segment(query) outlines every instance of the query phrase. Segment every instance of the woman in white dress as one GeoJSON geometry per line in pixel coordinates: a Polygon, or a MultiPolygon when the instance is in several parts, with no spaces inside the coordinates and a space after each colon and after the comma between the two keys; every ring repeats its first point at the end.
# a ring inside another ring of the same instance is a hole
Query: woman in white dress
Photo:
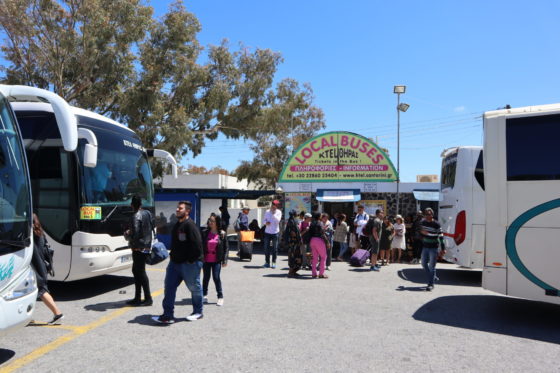
{"type": "Polygon", "coordinates": [[[395,219],[394,230],[394,237],[392,241],[391,260],[394,264],[396,262],[400,263],[403,250],[406,250],[406,243],[405,238],[406,228],[403,219],[401,215],[397,215],[395,219]],[[396,261],[394,260],[397,256],[396,261]]]}

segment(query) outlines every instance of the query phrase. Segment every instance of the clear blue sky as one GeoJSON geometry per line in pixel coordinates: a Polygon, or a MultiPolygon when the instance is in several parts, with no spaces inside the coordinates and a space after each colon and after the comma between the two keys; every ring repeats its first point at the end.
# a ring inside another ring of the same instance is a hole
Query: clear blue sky
{"type": "MultiPolygon", "coordinates": [[[[441,150],[454,145],[482,145],[482,112],[510,104],[512,107],[560,102],[560,21],[560,2],[556,1],[398,1],[351,1],[287,0],[274,2],[258,0],[197,0],[185,2],[187,9],[195,14],[203,26],[199,38],[203,45],[216,44],[226,37],[235,49],[240,41],[250,47],[268,48],[281,52],[285,60],[277,74],[277,80],[288,77],[312,84],[316,98],[315,104],[324,110],[327,124],[326,131],[347,130],[378,139],[380,145],[389,149],[392,160],[396,164],[397,153],[395,84],[407,84],[407,92],[400,98],[411,105],[409,111],[401,115],[401,141],[400,164],[402,181],[415,181],[416,174],[439,174],[441,150]]],[[[201,155],[182,162],[209,167],[220,165],[232,171],[241,160],[252,157],[242,142],[219,139],[206,147],[201,155]]],[[[153,2],[157,14],[163,14],[169,2],[153,2]]]]}

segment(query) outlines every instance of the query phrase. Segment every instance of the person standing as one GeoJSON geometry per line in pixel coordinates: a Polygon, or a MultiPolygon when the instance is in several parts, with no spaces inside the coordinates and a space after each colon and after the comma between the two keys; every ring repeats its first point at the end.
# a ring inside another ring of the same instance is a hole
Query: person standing
{"type": "Polygon", "coordinates": [[[397,215],[395,219],[395,224],[393,225],[394,229],[394,236],[391,247],[391,261],[400,263],[403,250],[406,250],[406,239],[405,241],[406,233],[406,228],[403,219],[401,215],[397,215]]]}
{"type": "Polygon", "coordinates": [[[370,260],[370,270],[374,271],[378,271],[381,269],[377,263],[377,257],[379,252],[380,246],[380,241],[382,237],[382,229],[384,214],[383,210],[377,208],[376,212],[376,216],[374,219],[373,224],[372,233],[370,237],[371,253],[370,260]]]}
{"type": "Polygon", "coordinates": [[[177,204],[176,213],[177,221],[172,229],[170,260],[166,269],[166,273],[164,283],[164,298],[162,303],[164,312],[161,316],[152,318],[157,322],[165,324],[170,324],[174,323],[174,308],[177,289],[182,280],[185,282],[188,289],[191,293],[193,308],[193,313],[186,318],[190,321],[195,321],[203,318],[203,304],[202,287],[200,281],[200,272],[203,266],[203,253],[202,240],[200,231],[189,215],[192,208],[191,202],[187,201],[182,201],[177,204]]]}
{"type": "Polygon", "coordinates": [[[337,259],[339,261],[343,261],[345,252],[348,248],[348,238],[349,228],[346,222],[346,216],[343,212],[338,215],[338,223],[335,230],[334,235],[334,241],[339,243],[339,253],[337,259]]]}
{"type": "Polygon", "coordinates": [[[385,216],[383,220],[381,237],[379,243],[380,253],[381,265],[388,265],[389,263],[390,252],[392,244],[394,229],[389,217],[385,216]]]}
{"type": "Polygon", "coordinates": [[[219,208],[221,214],[220,215],[222,227],[219,228],[227,233],[230,222],[230,215],[227,208],[227,199],[224,199],[222,203],[224,203],[219,208]]]}
{"type": "Polygon", "coordinates": [[[292,209],[289,213],[289,217],[284,234],[284,241],[288,247],[288,260],[289,270],[288,277],[294,277],[300,275],[296,272],[301,269],[303,261],[303,254],[302,250],[303,244],[302,239],[296,218],[297,211],[292,209]]]}
{"type": "Polygon", "coordinates": [[[279,200],[273,200],[270,209],[266,211],[263,221],[263,225],[265,225],[264,243],[265,259],[264,268],[276,268],[276,264],[279,236],[279,227],[282,216],[281,212],[278,208],[280,204],[279,200]],[[272,255],[272,262],[269,260],[272,255]],[[272,247],[269,246],[272,241],[272,247]]]}
{"type": "Polygon", "coordinates": [[[248,215],[250,210],[250,208],[246,206],[241,209],[243,210],[239,213],[239,214],[234,224],[234,228],[237,233],[238,237],[238,243],[237,245],[238,251],[236,255],[239,257],[240,256],[241,244],[241,237],[239,232],[242,231],[246,231],[250,230],[249,223],[249,219],[248,215]]]}
{"type": "Polygon", "coordinates": [[[142,209],[142,205],[141,198],[136,195],[131,198],[131,203],[134,213],[131,219],[130,228],[125,232],[125,236],[132,251],[132,257],[133,261],[132,268],[135,284],[135,295],[133,299],[126,302],[129,306],[151,306],[153,302],[151,295],[149,283],[149,279],[146,272],[146,261],[150,253],[153,239],[152,234],[155,224],[152,214],[147,210],[142,209]],[[141,297],[142,289],[144,292],[144,302],[141,297]]]}
{"type": "Polygon", "coordinates": [[[422,243],[423,241],[421,231],[421,226],[423,219],[423,213],[420,211],[418,211],[415,220],[413,221],[411,234],[412,238],[413,256],[412,264],[416,264],[420,263],[420,258],[422,250],[422,243]]]}
{"type": "Polygon", "coordinates": [[[38,296],[53,314],[53,319],[47,323],[51,325],[59,323],[64,317],[50,293],[47,285],[48,279],[48,271],[45,262],[45,251],[48,250],[46,237],[41,224],[37,215],[33,213],[33,236],[34,242],[33,253],[31,262],[36,275],[38,291],[38,296]]]}
{"type": "Polygon", "coordinates": [[[328,241],[327,249],[326,270],[330,270],[331,263],[332,259],[332,251],[333,241],[334,229],[332,223],[329,219],[329,214],[323,213],[321,216],[321,223],[328,241]]]}
{"type": "Polygon", "coordinates": [[[360,243],[360,247],[365,250],[369,250],[368,249],[370,245],[369,243],[369,239],[364,233],[363,235],[363,230],[369,219],[369,214],[365,213],[363,205],[358,205],[358,212],[354,220],[355,231],[356,233],[356,238],[360,243]]]}
{"type": "Polygon", "coordinates": [[[221,278],[220,276],[222,268],[227,266],[229,247],[225,230],[218,228],[222,226],[221,217],[217,216],[208,218],[207,228],[202,230],[202,238],[204,254],[203,275],[203,302],[208,303],[208,288],[210,277],[212,277],[217,291],[217,306],[223,306],[224,301],[221,278]]]}
{"type": "MultiPolygon", "coordinates": [[[[422,235],[422,245],[421,262],[427,276],[427,290],[430,291],[434,288],[434,282],[436,278],[436,265],[439,247],[443,240],[443,238],[441,226],[438,221],[433,218],[433,210],[430,208],[426,208],[424,212],[424,220],[422,220],[420,228],[421,228],[420,232],[422,235]]],[[[442,249],[442,254],[444,254],[446,250],[442,249]]]]}
{"type": "Polygon", "coordinates": [[[317,278],[317,260],[320,264],[319,269],[319,278],[328,278],[328,276],[324,274],[326,261],[327,247],[329,243],[324,230],[320,222],[321,214],[315,211],[312,216],[312,221],[307,234],[310,234],[310,245],[312,253],[311,269],[312,271],[312,278],[317,278]]]}

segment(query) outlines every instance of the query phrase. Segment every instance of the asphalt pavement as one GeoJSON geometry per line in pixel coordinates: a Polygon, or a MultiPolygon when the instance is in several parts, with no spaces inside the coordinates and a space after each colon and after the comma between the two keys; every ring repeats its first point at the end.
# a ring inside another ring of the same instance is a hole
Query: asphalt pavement
{"type": "MultiPolygon", "coordinates": [[[[277,269],[262,269],[263,256],[256,253],[252,262],[235,260],[233,251],[229,265],[222,270],[225,305],[217,308],[214,287],[210,282],[210,303],[205,306],[203,320],[189,322],[184,318],[192,312],[190,296],[183,284],[179,288],[175,313],[178,322],[167,326],[153,323],[150,316],[162,314],[161,304],[166,262],[148,269],[155,304],[150,307],[126,307],[124,302],[133,296],[133,279],[128,271],[76,282],[51,284],[51,292],[65,315],[61,326],[29,326],[2,338],[0,346],[0,372],[190,372],[373,372],[407,371],[412,372],[520,372],[524,371],[549,372],[560,370],[560,306],[505,297],[483,290],[480,286],[482,272],[458,268],[450,264],[438,263],[438,281],[432,293],[425,290],[425,275],[419,265],[390,264],[377,273],[368,271],[368,267],[354,268],[345,263],[333,263],[328,279],[312,279],[308,270],[299,279],[287,278],[287,257],[280,256],[277,269]]],[[[51,319],[50,312],[38,301],[34,317],[38,322],[51,319]]]]}

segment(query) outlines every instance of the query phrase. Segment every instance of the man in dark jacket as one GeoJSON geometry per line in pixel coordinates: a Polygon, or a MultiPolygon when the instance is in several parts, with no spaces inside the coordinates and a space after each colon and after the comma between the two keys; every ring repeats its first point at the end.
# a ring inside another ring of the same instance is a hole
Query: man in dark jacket
{"type": "Polygon", "coordinates": [[[135,282],[135,298],[126,302],[129,306],[151,306],[153,302],[151,295],[149,284],[149,280],[145,268],[146,260],[150,253],[152,242],[152,232],[155,225],[152,214],[147,210],[141,209],[142,203],[140,197],[136,195],[132,197],[131,206],[134,211],[131,221],[130,228],[125,232],[125,236],[129,241],[129,246],[132,251],[132,257],[133,261],[132,270],[135,282]],[[140,295],[143,288],[145,298],[143,302],[140,295]]]}
{"type": "Polygon", "coordinates": [[[200,274],[203,264],[203,250],[202,241],[199,229],[189,216],[192,206],[190,202],[186,201],[182,201],[177,204],[176,215],[178,220],[175,224],[172,229],[170,260],[166,270],[163,305],[164,312],[161,316],[152,318],[156,321],[165,324],[172,324],[174,321],[174,307],[177,288],[183,280],[191,293],[193,309],[193,313],[186,319],[190,321],[195,321],[203,317],[203,301],[202,288],[200,280],[200,274]]]}

